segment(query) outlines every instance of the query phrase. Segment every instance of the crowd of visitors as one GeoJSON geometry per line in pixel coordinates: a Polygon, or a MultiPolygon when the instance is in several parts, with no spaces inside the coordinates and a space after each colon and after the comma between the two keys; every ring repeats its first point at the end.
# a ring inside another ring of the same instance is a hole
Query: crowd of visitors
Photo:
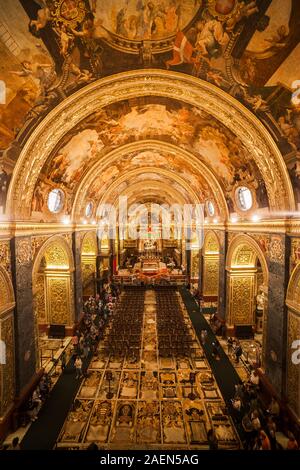
{"type": "Polygon", "coordinates": [[[86,373],[83,369],[84,360],[88,358],[90,354],[94,353],[100,339],[103,338],[104,329],[116,306],[120,293],[119,287],[113,284],[105,284],[101,295],[97,294],[96,297],[90,297],[84,304],[84,309],[80,323],[72,338],[72,342],[74,350],[74,365],[76,373],[76,378],[79,379],[86,373]]]}
{"type": "MultiPolygon", "coordinates": [[[[260,378],[257,367],[251,369],[248,380],[236,386],[235,390],[235,394],[231,401],[231,413],[244,438],[243,444],[245,449],[250,450],[277,450],[281,449],[294,450],[299,450],[299,444],[293,433],[285,422],[283,422],[279,403],[273,398],[270,403],[266,406],[264,397],[261,389],[260,378]],[[280,441],[278,436],[284,437],[280,441]]],[[[227,355],[232,358],[236,364],[239,364],[243,355],[243,350],[242,345],[238,338],[228,337],[221,320],[214,311],[211,311],[209,321],[212,332],[216,335],[222,335],[223,339],[227,338],[227,355]]],[[[212,357],[216,360],[220,360],[221,345],[216,337],[210,346],[212,357]]],[[[203,311],[203,300],[197,285],[192,287],[191,291],[192,295],[199,305],[201,311],[203,311]]],[[[212,428],[207,435],[209,448],[215,450],[218,448],[216,436],[212,428]]],[[[203,347],[208,343],[207,337],[208,335],[207,329],[200,330],[200,341],[203,347]]],[[[260,367],[260,361],[257,361],[256,366],[260,367]]]]}
{"type": "MultiPolygon", "coordinates": [[[[84,369],[85,360],[95,351],[99,340],[103,337],[104,329],[116,306],[120,293],[119,288],[113,284],[106,284],[103,288],[102,293],[90,298],[84,302],[83,309],[80,321],[76,327],[75,332],[72,338],[72,345],[73,349],[71,362],[67,365],[67,356],[64,350],[59,359],[62,373],[66,372],[67,366],[70,371],[74,370],[76,379],[82,378],[87,373],[84,369]]],[[[52,383],[49,374],[44,374],[29,399],[24,406],[24,412],[22,415],[22,425],[26,425],[28,421],[36,422],[40,410],[50,393],[52,383]]],[[[15,446],[16,450],[19,445],[18,443],[15,446]]]]}
{"type": "MultiPolygon", "coordinates": [[[[267,407],[265,405],[260,392],[260,378],[257,370],[253,369],[248,380],[240,384],[235,386],[235,395],[232,401],[232,411],[234,419],[242,428],[244,436],[244,448],[247,450],[279,450],[283,448],[282,444],[278,442],[276,433],[282,429],[281,413],[279,404],[273,397],[267,407]]],[[[284,429],[288,439],[285,448],[288,450],[298,450],[299,446],[292,432],[289,430],[284,429]]]]}

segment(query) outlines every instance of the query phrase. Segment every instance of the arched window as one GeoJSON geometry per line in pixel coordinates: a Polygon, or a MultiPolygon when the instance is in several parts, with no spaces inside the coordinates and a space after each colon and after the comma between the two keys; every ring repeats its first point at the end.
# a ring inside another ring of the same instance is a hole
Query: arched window
{"type": "Polygon", "coordinates": [[[57,213],[62,209],[64,201],[64,194],[62,190],[57,188],[55,189],[54,189],[49,192],[48,199],[47,203],[49,211],[53,213],[57,213]]]}
{"type": "Polygon", "coordinates": [[[242,186],[237,188],[236,193],[236,199],[239,209],[243,211],[247,211],[251,209],[253,205],[253,198],[250,189],[244,186],[242,186]]]}
{"type": "Polygon", "coordinates": [[[92,216],[93,212],[93,203],[91,202],[89,202],[86,207],[85,212],[86,217],[89,218],[92,216]]]}
{"type": "Polygon", "coordinates": [[[215,208],[213,202],[209,200],[208,202],[207,200],[206,206],[208,214],[211,217],[213,217],[215,213],[215,208]]]}

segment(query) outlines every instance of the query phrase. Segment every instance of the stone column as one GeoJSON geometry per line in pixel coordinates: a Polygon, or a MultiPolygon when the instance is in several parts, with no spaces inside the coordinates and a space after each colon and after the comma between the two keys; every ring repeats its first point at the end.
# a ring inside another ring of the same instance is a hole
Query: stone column
{"type": "Polygon", "coordinates": [[[278,395],[283,396],[285,388],[285,375],[287,338],[287,318],[286,295],[288,280],[288,262],[290,250],[290,243],[288,238],[284,235],[272,235],[270,240],[269,259],[268,267],[269,272],[268,306],[267,310],[266,343],[264,363],[265,365],[266,375],[278,395]]]}
{"type": "Polygon", "coordinates": [[[33,267],[31,244],[31,236],[13,238],[11,242],[12,262],[12,274],[16,300],[15,329],[16,361],[16,388],[18,394],[28,384],[39,366],[37,362],[38,353],[37,348],[37,326],[33,311],[32,271],[33,267]]]}
{"type": "Polygon", "coordinates": [[[78,321],[83,308],[82,301],[83,294],[82,283],[82,275],[81,256],[82,232],[74,232],[72,238],[72,242],[74,262],[74,290],[75,312],[75,321],[78,321]]]}
{"type": "Polygon", "coordinates": [[[299,360],[300,356],[299,351],[300,327],[300,304],[296,309],[294,305],[290,307],[288,313],[287,349],[287,373],[286,396],[288,400],[288,404],[299,420],[300,420],[300,367],[299,360]]]}
{"type": "Polygon", "coordinates": [[[218,315],[224,320],[226,316],[226,257],[227,253],[228,239],[226,231],[217,231],[220,246],[219,251],[219,282],[218,305],[218,315]]]}

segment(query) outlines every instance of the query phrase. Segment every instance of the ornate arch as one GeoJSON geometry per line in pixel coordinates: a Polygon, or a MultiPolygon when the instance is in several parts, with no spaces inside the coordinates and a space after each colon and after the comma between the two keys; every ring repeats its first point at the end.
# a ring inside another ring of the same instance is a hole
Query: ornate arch
{"type": "Polygon", "coordinates": [[[33,275],[39,270],[41,262],[45,255],[47,262],[47,251],[49,256],[48,259],[50,264],[52,262],[50,253],[53,251],[53,260],[56,259],[56,265],[62,269],[67,269],[71,272],[74,271],[74,261],[73,254],[71,248],[69,244],[65,238],[59,235],[54,235],[45,241],[40,247],[36,255],[34,260],[33,271],[33,275]]]}
{"type": "Polygon", "coordinates": [[[24,146],[22,150],[14,171],[8,194],[7,213],[12,217],[29,216],[30,207],[35,184],[43,166],[59,141],[70,130],[93,112],[98,109],[121,100],[145,96],[160,96],[180,100],[208,113],[220,121],[236,134],[245,146],[249,148],[265,182],[270,204],[271,210],[295,210],[295,201],[291,183],[285,163],[278,148],[270,135],[263,125],[251,112],[228,94],[208,82],[180,73],[150,69],[148,70],[137,70],[119,74],[101,79],[85,87],[65,100],[49,113],[32,134],[24,146]],[[24,207],[28,209],[24,215],[24,207]],[[25,186],[26,192],[22,191],[25,186]]]}
{"type": "Polygon", "coordinates": [[[299,314],[300,314],[300,264],[298,264],[294,269],[290,277],[290,278],[287,291],[286,302],[287,306],[295,312],[299,314]]]}
{"type": "Polygon", "coordinates": [[[0,266],[0,316],[12,310],[15,306],[15,298],[12,283],[9,276],[2,266],[0,266]]]}
{"type": "Polygon", "coordinates": [[[57,324],[62,324],[71,326],[74,320],[74,277],[73,279],[74,263],[73,254],[70,246],[67,240],[61,235],[54,235],[44,242],[39,249],[34,260],[32,275],[33,281],[34,314],[35,316],[36,340],[38,343],[38,325],[57,324]]]}
{"type": "Polygon", "coordinates": [[[287,384],[287,396],[289,405],[297,416],[300,416],[300,400],[299,402],[300,394],[300,378],[299,365],[291,360],[291,356],[295,350],[294,345],[295,340],[297,342],[299,338],[300,318],[300,262],[294,269],[291,274],[288,286],[286,300],[286,304],[288,308],[287,321],[287,359],[288,357],[286,374],[287,384]]]}
{"type": "Polygon", "coordinates": [[[220,244],[219,239],[217,235],[214,231],[210,230],[206,233],[204,243],[204,253],[220,254],[220,244]]]}
{"type": "Polygon", "coordinates": [[[93,232],[87,232],[84,236],[82,240],[81,251],[81,255],[90,256],[97,256],[97,239],[96,234],[93,230],[93,232]]]}
{"type": "MultiPolygon", "coordinates": [[[[115,163],[125,154],[132,154],[137,151],[144,152],[149,150],[169,153],[174,154],[182,159],[182,161],[189,161],[191,168],[202,176],[217,198],[218,208],[225,219],[228,214],[228,209],[222,189],[217,179],[209,168],[194,155],[186,150],[178,147],[172,144],[155,140],[145,140],[124,145],[117,148],[108,153],[87,172],[80,185],[76,194],[73,209],[72,217],[78,216],[84,205],[87,190],[92,184],[95,179],[107,168],[115,163]]],[[[155,170],[156,173],[167,177],[179,183],[184,188],[193,195],[195,201],[200,202],[198,196],[189,183],[181,176],[169,170],[158,167],[149,166],[145,166],[126,171],[126,175],[121,175],[118,179],[111,184],[112,188],[115,188],[118,182],[126,181],[130,176],[144,172],[152,172],[155,170]]],[[[102,197],[99,203],[105,203],[105,197],[102,197]]]]}
{"type": "Polygon", "coordinates": [[[202,292],[204,297],[213,298],[217,299],[219,292],[219,279],[220,275],[219,271],[220,251],[220,245],[219,238],[213,230],[209,230],[205,235],[204,243],[202,252],[203,274],[203,281],[202,292]]]}
{"type": "Polygon", "coordinates": [[[242,266],[253,268],[256,268],[257,257],[261,264],[265,282],[266,283],[268,282],[269,274],[268,268],[267,261],[263,252],[260,247],[255,240],[248,235],[244,234],[242,235],[238,234],[232,239],[228,248],[226,262],[226,269],[229,270],[235,267],[242,266]]]}

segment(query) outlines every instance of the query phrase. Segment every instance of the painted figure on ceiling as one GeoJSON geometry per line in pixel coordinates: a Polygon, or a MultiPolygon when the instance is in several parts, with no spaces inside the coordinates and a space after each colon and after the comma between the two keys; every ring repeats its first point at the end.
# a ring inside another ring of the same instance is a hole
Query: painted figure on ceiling
{"type": "Polygon", "coordinates": [[[4,213],[6,202],[8,188],[10,180],[10,177],[5,169],[3,165],[2,164],[0,171],[0,210],[3,214],[4,213]]]}

